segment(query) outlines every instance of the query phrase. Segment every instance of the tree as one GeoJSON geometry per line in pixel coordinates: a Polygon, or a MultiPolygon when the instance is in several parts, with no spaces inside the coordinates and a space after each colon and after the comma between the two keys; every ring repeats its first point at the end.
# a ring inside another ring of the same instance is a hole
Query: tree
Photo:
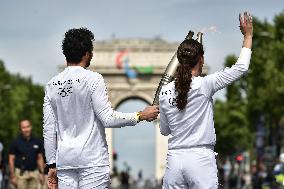
{"type": "Polygon", "coordinates": [[[251,63],[251,71],[248,76],[248,89],[247,93],[248,105],[248,118],[253,129],[255,126],[260,116],[264,116],[265,121],[265,125],[268,131],[267,140],[267,146],[273,146],[277,145],[278,150],[277,151],[279,155],[280,149],[280,138],[282,137],[279,133],[281,120],[284,114],[284,101],[283,103],[284,95],[284,68],[283,64],[284,58],[283,51],[284,53],[284,34],[283,30],[284,26],[284,11],[274,18],[274,23],[267,23],[266,21],[262,22],[256,19],[255,22],[254,47],[254,51],[251,63]]]}
{"type": "MultiPolygon", "coordinates": [[[[215,121],[217,137],[217,149],[224,154],[229,154],[239,149],[248,149],[252,147],[255,140],[254,135],[257,125],[262,117],[264,117],[264,124],[268,132],[265,139],[266,145],[271,146],[277,146],[277,152],[280,153],[280,147],[284,145],[284,76],[284,11],[275,16],[273,23],[268,23],[266,20],[262,21],[254,17],[254,32],[252,56],[249,72],[246,78],[238,81],[227,88],[226,102],[215,101],[215,121]]],[[[225,65],[229,66],[237,60],[232,56],[228,56],[225,65]]]]}
{"type": "MultiPolygon", "coordinates": [[[[243,78],[236,82],[235,82],[226,88],[227,93],[225,102],[218,100],[215,103],[215,124],[217,139],[216,150],[224,155],[229,155],[243,150],[251,147],[252,136],[249,129],[248,125],[248,121],[246,115],[247,112],[246,107],[247,104],[245,94],[246,83],[244,78],[243,78]]],[[[227,56],[225,66],[228,67],[232,66],[236,61],[236,56],[227,56]]]]}
{"type": "Polygon", "coordinates": [[[0,60],[0,139],[4,144],[6,151],[12,139],[14,139],[19,133],[19,121],[22,119],[27,119],[31,120],[33,127],[33,134],[39,137],[42,137],[42,107],[44,94],[44,90],[42,86],[33,83],[31,79],[23,77],[18,74],[11,74],[5,69],[4,62],[0,60]]]}

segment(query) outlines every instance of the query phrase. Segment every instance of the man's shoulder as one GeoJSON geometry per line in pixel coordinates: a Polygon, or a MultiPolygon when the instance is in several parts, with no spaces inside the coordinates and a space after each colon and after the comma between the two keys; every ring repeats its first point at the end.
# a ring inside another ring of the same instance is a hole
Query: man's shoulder
{"type": "Polygon", "coordinates": [[[62,73],[63,71],[59,73],[54,76],[47,82],[46,86],[48,86],[55,82],[56,81],[58,81],[58,79],[62,73]]]}
{"type": "Polygon", "coordinates": [[[98,79],[102,79],[103,77],[100,73],[90,70],[85,70],[87,76],[91,79],[97,80],[98,79]]]}
{"type": "MultiPolygon", "coordinates": [[[[81,77],[83,77],[85,81],[92,83],[97,82],[103,79],[103,77],[100,73],[90,70],[85,69],[81,71],[83,72],[82,73],[81,77]]],[[[46,85],[46,87],[53,85],[56,85],[58,81],[60,81],[64,75],[64,71],[61,72],[50,79],[46,85]]]]}

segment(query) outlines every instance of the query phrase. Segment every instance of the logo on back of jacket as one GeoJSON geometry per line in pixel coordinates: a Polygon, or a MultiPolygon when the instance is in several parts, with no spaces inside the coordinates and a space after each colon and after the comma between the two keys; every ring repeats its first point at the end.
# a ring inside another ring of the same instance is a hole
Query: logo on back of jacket
{"type": "Polygon", "coordinates": [[[176,97],[173,97],[173,94],[175,96],[178,94],[175,92],[170,91],[172,90],[165,90],[167,91],[162,91],[161,94],[162,96],[166,95],[168,98],[168,103],[173,106],[176,106],[176,97]]]}
{"type": "Polygon", "coordinates": [[[73,86],[72,86],[75,82],[80,83],[80,80],[78,79],[74,80],[71,79],[67,80],[63,82],[62,81],[52,82],[52,85],[55,86],[59,86],[58,88],[58,92],[56,93],[62,97],[67,97],[71,95],[73,91],[73,86]]]}

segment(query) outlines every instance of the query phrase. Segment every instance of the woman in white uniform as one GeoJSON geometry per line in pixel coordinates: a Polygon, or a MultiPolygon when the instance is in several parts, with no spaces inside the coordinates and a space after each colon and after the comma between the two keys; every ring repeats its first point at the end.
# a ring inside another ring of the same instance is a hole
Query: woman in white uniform
{"type": "Polygon", "coordinates": [[[178,66],[175,80],[162,88],[160,95],[160,130],[163,135],[169,135],[168,145],[167,166],[163,182],[163,189],[213,189],[218,188],[218,184],[217,169],[214,151],[214,147],[216,140],[213,117],[213,102],[212,97],[215,92],[223,88],[242,77],[248,71],[251,55],[253,29],[252,24],[252,17],[246,12],[239,17],[240,23],[240,30],[244,36],[243,45],[240,55],[236,63],[230,68],[226,68],[223,70],[200,78],[200,76],[204,62],[204,53],[202,44],[192,39],[186,39],[180,45],[177,52],[177,56],[180,64],[178,66]]]}

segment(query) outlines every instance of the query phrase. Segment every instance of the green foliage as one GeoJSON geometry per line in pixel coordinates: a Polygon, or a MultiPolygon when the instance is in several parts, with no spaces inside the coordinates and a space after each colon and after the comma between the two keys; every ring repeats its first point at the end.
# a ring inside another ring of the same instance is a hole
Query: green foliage
{"type": "MultiPolygon", "coordinates": [[[[251,144],[252,136],[249,129],[248,125],[248,121],[246,115],[247,112],[246,107],[245,93],[246,85],[245,78],[242,78],[231,85],[227,87],[226,102],[219,101],[218,99],[215,103],[215,124],[217,139],[216,150],[224,155],[229,155],[247,148],[251,148],[251,144]]],[[[228,67],[232,66],[236,61],[236,56],[228,56],[226,59],[225,66],[228,67]]]]}
{"type": "Polygon", "coordinates": [[[254,38],[254,43],[259,45],[254,45],[251,70],[248,79],[248,113],[252,118],[250,121],[251,125],[255,125],[259,114],[264,115],[266,126],[270,129],[271,135],[278,130],[280,121],[284,114],[284,106],[283,102],[284,96],[284,65],[283,67],[284,59],[284,20],[284,12],[276,16],[273,24],[258,21],[255,23],[256,27],[254,38]]]}
{"type": "MultiPolygon", "coordinates": [[[[266,21],[261,21],[254,17],[254,32],[252,56],[249,72],[247,76],[227,87],[226,102],[218,101],[215,102],[215,124],[217,136],[217,149],[223,154],[230,154],[236,151],[250,149],[253,147],[255,139],[254,134],[256,130],[256,126],[261,115],[263,115],[266,129],[270,133],[266,133],[266,145],[279,145],[283,135],[280,131],[284,126],[281,121],[284,116],[284,11],[275,16],[273,24],[266,21]]],[[[231,66],[237,59],[233,56],[227,56],[225,63],[226,66],[231,66]]]]}
{"type": "Polygon", "coordinates": [[[4,144],[6,151],[11,140],[15,138],[19,133],[19,121],[22,119],[27,119],[31,120],[33,127],[33,134],[39,137],[42,137],[42,108],[44,93],[43,87],[39,85],[33,84],[30,78],[25,78],[18,75],[9,73],[5,68],[4,62],[0,60],[0,124],[0,139],[4,144]]]}

